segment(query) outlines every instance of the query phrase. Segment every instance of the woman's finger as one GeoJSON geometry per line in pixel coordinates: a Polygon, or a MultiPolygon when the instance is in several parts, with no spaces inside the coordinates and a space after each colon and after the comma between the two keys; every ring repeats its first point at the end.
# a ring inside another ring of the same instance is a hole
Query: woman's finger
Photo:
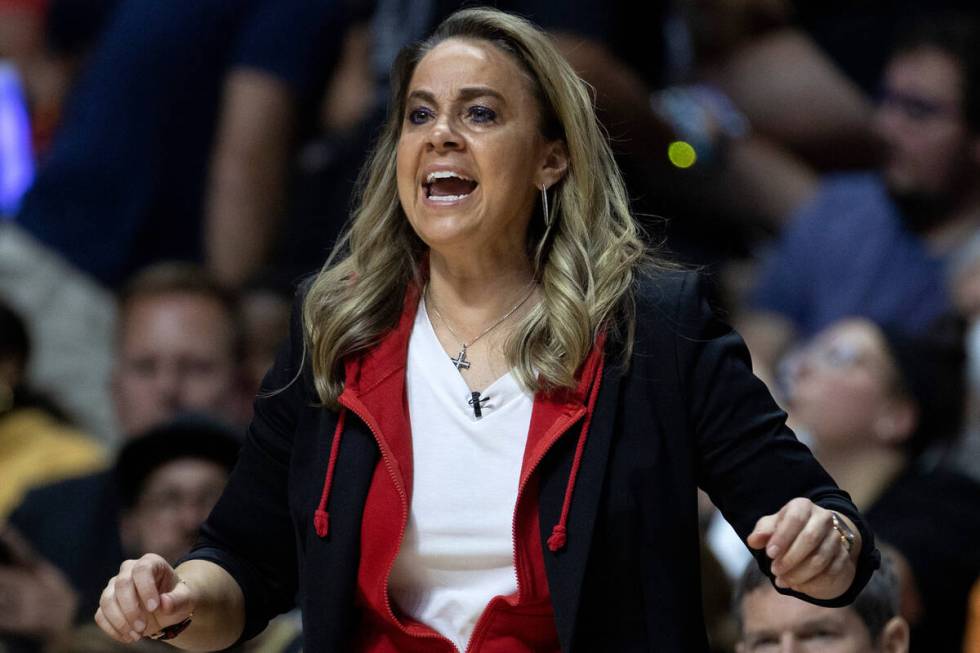
{"type": "Polygon", "coordinates": [[[837,556],[833,560],[826,571],[829,576],[836,576],[842,573],[846,566],[851,563],[851,554],[839,542],[836,542],[839,551],[837,556]]]}
{"type": "Polygon", "coordinates": [[[110,586],[103,592],[103,596],[100,602],[100,609],[104,617],[117,633],[122,637],[122,641],[131,642],[139,638],[139,636],[133,629],[119,605],[114,594],[114,583],[110,581],[110,586]]]}
{"type": "Polygon", "coordinates": [[[780,580],[789,587],[799,587],[813,580],[828,571],[837,557],[846,554],[838,539],[827,534],[815,549],[803,560],[791,570],[779,573],[780,580]]]}
{"type": "Polygon", "coordinates": [[[127,643],[131,641],[129,637],[124,635],[118,631],[106,617],[103,612],[102,608],[100,606],[95,615],[95,621],[102,631],[114,639],[121,642],[127,643]]]}
{"type": "Polygon", "coordinates": [[[761,549],[766,546],[775,529],[778,517],[778,514],[767,515],[760,518],[757,522],[754,529],[747,538],[747,543],[749,547],[756,549],[761,549]]]}
{"type": "Polygon", "coordinates": [[[785,553],[805,526],[809,518],[813,504],[808,499],[798,498],[790,501],[779,511],[775,529],[766,546],[766,554],[774,561],[785,553]]]}
{"type": "Polygon", "coordinates": [[[169,565],[161,558],[159,561],[151,558],[140,562],[146,563],[134,566],[132,574],[133,583],[140,603],[147,612],[155,612],[160,606],[160,589],[169,589],[172,580],[170,576],[173,572],[169,565]],[[160,566],[159,562],[163,562],[163,567],[160,566]]]}
{"type": "MultiPolygon", "coordinates": [[[[832,528],[830,511],[816,509],[811,512],[809,517],[802,528],[782,555],[772,563],[772,570],[775,575],[786,577],[807,561],[810,556],[814,554],[828,538],[832,528]]],[[[830,560],[825,561],[829,564],[830,560]]]]}
{"type": "Polygon", "coordinates": [[[131,629],[142,636],[146,622],[144,611],[140,603],[135,584],[131,576],[117,576],[113,590],[115,600],[131,629]]]}

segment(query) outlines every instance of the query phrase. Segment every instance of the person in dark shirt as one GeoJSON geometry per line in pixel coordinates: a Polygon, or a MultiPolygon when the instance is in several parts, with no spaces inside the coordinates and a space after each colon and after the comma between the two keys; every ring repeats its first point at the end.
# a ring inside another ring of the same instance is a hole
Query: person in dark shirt
{"type": "Polygon", "coordinates": [[[879,171],[828,178],[812,200],[799,210],[763,264],[740,325],[761,376],[769,377],[779,357],[795,344],[845,316],[859,315],[896,326],[908,333],[923,333],[935,319],[951,309],[946,276],[947,265],[980,226],[980,192],[975,180],[980,172],[980,56],[975,46],[980,27],[967,16],[945,15],[921,23],[902,40],[889,60],[875,122],[886,155],[879,171]]]}
{"type": "MultiPolygon", "coordinates": [[[[131,438],[184,412],[204,412],[237,425],[245,419],[240,374],[240,341],[235,300],[200,267],[182,263],[159,263],[131,279],[122,295],[113,390],[119,429],[131,438]]],[[[106,573],[113,573],[124,558],[124,546],[120,534],[121,503],[112,469],[32,489],[8,520],[40,558],[62,571],[68,583],[40,583],[33,572],[47,567],[22,567],[26,574],[0,579],[0,594],[9,597],[8,611],[21,614],[10,632],[35,639],[46,632],[52,615],[39,612],[44,604],[56,605],[68,613],[52,621],[70,623],[74,617],[87,618],[95,609],[106,573]],[[44,601],[28,605],[26,586],[43,588],[49,593],[44,601]]]]}
{"type": "Polygon", "coordinates": [[[913,650],[928,645],[929,650],[956,651],[961,649],[968,593],[980,570],[980,484],[945,465],[932,464],[935,452],[959,433],[964,403],[964,359],[960,329],[953,323],[939,323],[928,336],[908,337],[893,327],[881,326],[860,317],[839,322],[824,330],[789,363],[788,402],[790,419],[809,440],[817,458],[865,513],[874,531],[892,553],[903,585],[902,609],[912,628],[913,650]]]}

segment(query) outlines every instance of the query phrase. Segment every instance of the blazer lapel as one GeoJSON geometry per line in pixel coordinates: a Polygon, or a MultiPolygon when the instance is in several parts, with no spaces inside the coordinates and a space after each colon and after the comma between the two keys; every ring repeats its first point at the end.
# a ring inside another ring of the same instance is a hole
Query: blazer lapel
{"type": "Polygon", "coordinates": [[[553,526],[559,519],[577,438],[567,437],[557,443],[541,463],[539,511],[544,560],[556,623],[562,650],[569,651],[574,633],[584,576],[588,562],[593,530],[600,501],[613,433],[619,384],[622,371],[618,365],[608,365],[604,372],[569,512],[567,541],[564,548],[554,554],[549,550],[546,543],[553,526]]]}

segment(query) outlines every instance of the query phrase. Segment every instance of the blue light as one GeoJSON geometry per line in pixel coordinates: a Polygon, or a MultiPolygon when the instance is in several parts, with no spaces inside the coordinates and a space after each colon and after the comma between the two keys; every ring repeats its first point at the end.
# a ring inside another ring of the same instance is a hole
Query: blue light
{"type": "Polygon", "coordinates": [[[34,179],[34,169],[29,118],[17,71],[12,64],[0,60],[0,219],[11,216],[15,213],[24,194],[34,179]]]}

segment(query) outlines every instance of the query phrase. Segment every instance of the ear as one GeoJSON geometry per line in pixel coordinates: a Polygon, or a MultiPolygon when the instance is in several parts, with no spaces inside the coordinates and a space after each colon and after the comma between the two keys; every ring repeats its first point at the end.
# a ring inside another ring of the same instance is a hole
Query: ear
{"type": "Polygon", "coordinates": [[[534,185],[538,188],[544,187],[549,188],[564,177],[567,171],[569,160],[567,146],[564,140],[559,139],[545,143],[541,160],[541,164],[537,172],[534,185]]]}
{"type": "Polygon", "coordinates": [[[886,623],[879,636],[878,649],[882,653],[907,653],[909,649],[910,638],[909,627],[908,623],[901,617],[894,617],[886,623]]]}
{"type": "Polygon", "coordinates": [[[918,409],[913,402],[906,399],[893,399],[884,407],[883,412],[874,423],[874,436],[882,444],[893,446],[903,443],[914,433],[919,418],[918,409]]]}

